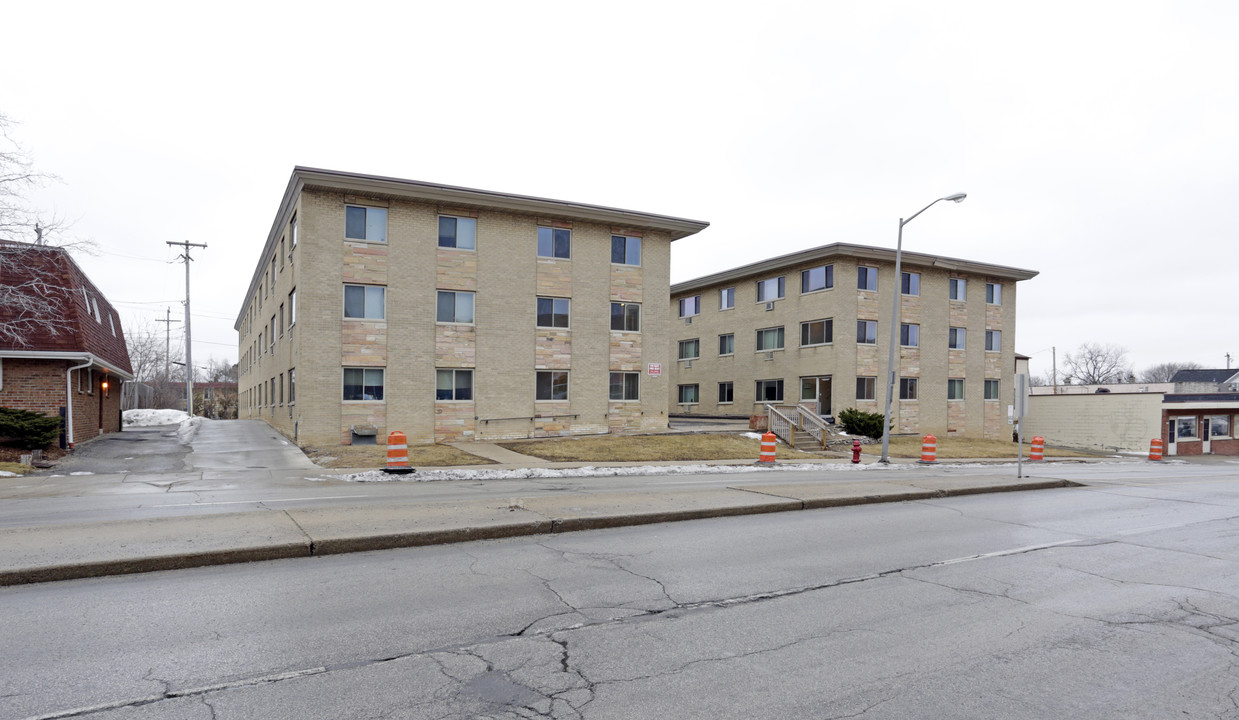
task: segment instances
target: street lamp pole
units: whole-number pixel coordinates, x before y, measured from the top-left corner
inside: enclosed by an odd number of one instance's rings
[[[902,231],[904,226],[937,203],[946,200],[958,203],[966,198],[966,193],[957,193],[937,199],[906,219],[901,218],[899,222],[895,266],[893,299],[892,304],[890,339],[888,361],[888,380],[885,401],[884,423],[880,463],[889,464],[889,450],[892,400],[898,373],[898,366],[896,362],[901,317],[902,273],[901,269],[902,251]]]

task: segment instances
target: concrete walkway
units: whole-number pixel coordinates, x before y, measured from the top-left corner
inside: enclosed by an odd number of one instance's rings
[[[312,556],[748,514],[791,511],[858,504],[912,500],[970,494],[1073,486],[1069,481],[1020,479],[991,475],[962,475],[925,478],[866,478],[850,482],[821,481],[633,492],[578,492],[501,500],[492,497],[442,502],[254,510],[246,512],[0,529],[0,586],[242,562]]]

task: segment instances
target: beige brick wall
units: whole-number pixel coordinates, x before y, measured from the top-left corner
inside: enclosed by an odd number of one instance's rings
[[[1026,441],[1037,434],[1044,437],[1048,445],[1106,451],[1143,453],[1148,451],[1151,439],[1161,437],[1161,418],[1163,393],[1117,393],[1090,395],[1035,395],[1030,397],[1023,432]]]
[[[700,294],[702,313],[689,324],[675,317],[669,351],[674,355],[679,339],[701,338],[702,356],[687,369],[684,363],[673,363],[671,385],[699,383],[702,403],[691,410],[695,413],[745,416],[764,411],[754,400],[755,380],[783,379],[785,403],[798,402],[801,377],[828,376],[832,379],[831,413],[850,407],[880,412],[884,409],[892,292],[899,289],[893,263],[838,255],[831,258],[796,264],[672,296],[669,307],[676,316],[680,298]],[[919,348],[900,348],[900,377],[918,377],[918,401],[896,401],[892,406],[898,432],[1004,436],[1006,406],[1013,402],[1016,281],[1003,278],[1002,306],[985,305],[985,276],[905,263],[904,271],[921,273],[919,296],[900,296],[902,322],[921,325]],[[833,318],[833,343],[800,348],[800,322]],[[801,270],[833,263],[834,288],[801,294]],[[785,328],[786,349],[774,352],[771,360],[754,350],[757,329],[780,326]],[[786,278],[786,298],[775,301],[773,311],[755,300],[757,282],[783,274]],[[987,420],[984,381],[987,377],[1001,380],[1000,409],[1000,425]],[[877,320],[877,345],[856,344],[856,320]],[[871,402],[854,399],[857,376],[877,378],[877,398]],[[878,291],[857,290],[857,266],[878,267]],[[965,400],[947,402],[946,380],[954,376],[966,379]],[[967,301],[949,301],[949,278],[962,277],[967,280]],[[948,350],[948,329],[953,326],[967,329],[966,350]],[[717,404],[717,383],[733,381],[736,401],[731,405]],[[1002,353],[985,353],[985,329],[1002,331]],[[735,357],[718,357],[718,335],[735,333]],[[719,289],[735,286],[735,309],[719,310]],[[672,412],[681,412],[672,397]]]
[[[642,304],[640,333],[617,333],[610,331],[610,300],[641,302],[643,297],[667,298],[669,291],[669,236],[664,232],[612,226],[573,218],[550,218],[477,208],[445,207],[404,198],[373,198],[305,188],[295,205],[301,237],[292,262],[277,272],[276,290],[263,298],[257,320],[240,325],[242,417],[260,417],[303,444],[346,443],[350,425],[374,424],[382,439],[391,429],[405,431],[411,443],[666,428],[668,381],[644,373],[649,363],[667,364],[669,316],[665,301]],[[387,243],[345,241],[345,202],[387,208]],[[384,320],[343,320],[343,286],[346,282],[386,286]],[[383,367],[385,401],[342,402],[342,373],[344,367]],[[297,324],[251,362],[247,353],[277,307],[293,287],[297,288]],[[477,217],[476,250],[438,248],[438,213]],[[437,290],[475,292],[475,323],[435,323]],[[473,368],[473,401],[435,401],[436,368]],[[296,405],[251,407],[255,387],[296,367]],[[565,369],[570,373],[570,401],[548,403],[535,401],[535,374],[538,367]],[[536,257],[538,224],[572,227],[571,260]],[[536,329],[536,296],[570,297],[570,329]],[[640,401],[615,403],[609,401],[610,370],[642,371]],[[641,267],[610,264],[611,233],[642,237]],[[259,263],[270,263],[270,252]]]

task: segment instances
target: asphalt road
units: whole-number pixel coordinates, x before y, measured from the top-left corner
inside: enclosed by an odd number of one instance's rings
[[[6,649],[0,687],[0,718],[519,718],[1066,718],[1239,717],[1236,641],[1239,636],[1239,465],[1166,465],[1142,475],[1138,466],[1093,466],[1090,487],[708,520],[592,532],[0,588],[0,647]]]

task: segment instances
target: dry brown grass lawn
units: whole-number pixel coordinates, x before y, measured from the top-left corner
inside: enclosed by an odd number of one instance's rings
[[[1017,447],[1015,443],[1004,440],[949,437],[937,439],[937,459],[965,459],[970,458],[1015,460],[1017,455]],[[922,437],[891,437],[889,456],[899,458],[921,458]],[[1063,449],[1045,448],[1045,457],[1096,457],[1098,455]],[[863,446],[863,455],[881,455],[881,443]],[[1030,443],[1025,441],[1023,455],[1026,460],[1029,456]]]
[[[574,462],[640,462],[663,461],[696,461],[730,459],[746,459],[757,461],[760,451],[760,440],[734,434],[668,434],[633,436],[613,435],[593,437],[505,442],[499,445],[509,450],[551,461]],[[790,460],[821,457],[797,451],[780,444],[776,452],[776,458]]]
[[[9,472],[19,475],[23,475],[32,472],[37,468],[29,465],[24,465],[18,462],[0,462],[0,472]]]
[[[306,447],[302,449],[310,459],[321,467],[330,468],[382,468],[386,466],[386,445],[365,446],[353,445],[349,446],[317,447]],[[409,464],[414,467],[421,467],[493,464],[490,460],[458,450],[450,445],[409,445]]]

